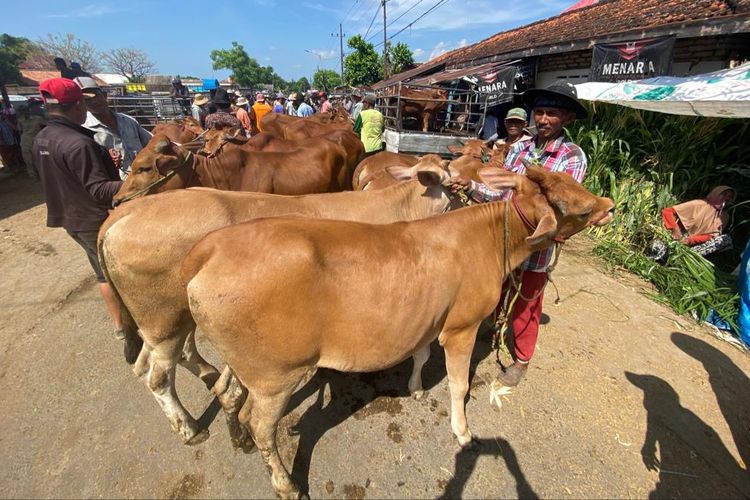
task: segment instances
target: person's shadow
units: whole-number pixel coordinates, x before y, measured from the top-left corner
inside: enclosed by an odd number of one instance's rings
[[[472,449],[463,449],[456,454],[455,467],[453,475],[446,485],[443,494],[437,498],[445,500],[463,497],[463,490],[475,467],[480,455],[502,456],[508,470],[513,476],[516,482],[516,498],[539,498],[529,483],[520,467],[515,452],[507,440],[500,438],[493,439],[476,439]]]
[[[742,496],[750,495],[750,485],[747,474],[728,451],[715,431],[694,413],[680,404],[679,396],[671,386],[661,378],[651,375],[641,375],[625,371],[626,378],[644,392],[644,406],[648,413],[646,435],[641,451],[643,461],[648,469],[659,471],[659,481],[649,498],[708,496],[718,493],[706,490],[711,487],[698,476],[691,473],[691,452],[696,453]],[[659,458],[655,457],[657,442],[659,446]]]
[[[720,410],[730,429],[733,439],[746,468],[750,468],[750,378],[724,353],[702,340],[679,332],[673,332],[671,338],[674,344],[684,352],[702,363],[709,377],[709,382],[716,397]]]

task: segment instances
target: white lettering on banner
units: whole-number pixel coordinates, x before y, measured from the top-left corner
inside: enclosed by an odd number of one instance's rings
[[[636,63],[614,63],[604,64],[602,67],[602,75],[615,75],[638,74],[645,74],[648,72],[656,72],[653,61],[647,61],[648,69],[644,72],[645,62],[640,61]]]
[[[489,93],[507,90],[508,86],[505,81],[501,81],[488,85],[483,85],[479,86],[479,91],[485,93]]]

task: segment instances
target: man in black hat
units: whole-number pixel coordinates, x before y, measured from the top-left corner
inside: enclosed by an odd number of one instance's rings
[[[216,111],[208,115],[205,120],[205,126],[207,129],[212,128],[227,128],[236,127],[241,129],[242,125],[238,118],[231,114],[231,102],[225,88],[218,88],[215,92],[212,101],[216,108]]]
[[[523,175],[526,171],[523,161],[531,162],[551,172],[566,172],[579,182],[583,181],[587,168],[587,161],[585,153],[564,134],[564,127],[575,120],[587,118],[587,110],[578,102],[575,87],[569,83],[556,83],[546,89],[530,89],[523,93],[524,104],[531,109],[537,132],[532,140],[515,142],[505,159],[504,169]],[[554,247],[534,253],[522,266],[521,287],[520,293],[510,313],[514,337],[514,363],[498,376],[506,386],[516,386],[525,374],[535,349],[542,310],[543,292],[548,279],[548,268],[552,259]],[[481,202],[508,199],[512,195],[510,191],[496,192],[482,184],[460,177],[453,177],[453,190],[465,189],[474,200]],[[516,290],[507,281],[503,287],[504,293],[516,294]],[[504,294],[499,304],[504,303]]]

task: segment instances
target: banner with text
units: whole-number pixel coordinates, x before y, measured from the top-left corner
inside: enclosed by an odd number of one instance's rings
[[[671,74],[672,58],[675,41],[674,35],[630,42],[596,44],[593,49],[592,62],[589,81],[596,82],[616,82],[649,78],[657,76],[667,75]]]
[[[491,70],[489,72],[467,76],[465,79],[475,85],[475,90],[480,93],[487,95],[487,106],[489,107],[512,100],[513,97],[515,78],[517,71],[514,65]]]

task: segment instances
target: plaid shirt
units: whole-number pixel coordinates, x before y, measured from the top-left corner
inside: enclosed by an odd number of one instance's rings
[[[585,176],[587,168],[587,160],[584,152],[568,138],[563,135],[548,145],[546,149],[540,154],[535,149],[535,138],[527,141],[520,141],[514,144],[505,159],[504,169],[523,175],[527,170],[520,160],[524,159],[541,164],[544,169],[551,172],[565,172],[572,176],[577,182],[581,183]],[[476,202],[485,202],[509,199],[513,190],[496,191],[483,184],[472,181],[469,194]],[[551,261],[554,250],[554,245],[548,248],[534,253],[524,262],[523,269],[535,272],[546,272]]]

